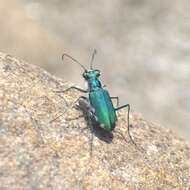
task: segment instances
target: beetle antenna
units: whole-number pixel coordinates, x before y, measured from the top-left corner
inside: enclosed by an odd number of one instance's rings
[[[96,53],[97,53],[96,49],[94,49],[92,56],[90,65],[90,69],[94,69],[92,68],[93,64],[93,61]]]
[[[88,70],[84,67],[86,66],[84,66],[78,61],[71,56],[65,53],[62,55],[62,59],[64,62],[64,58],[65,56],[69,58],[73,61],[79,64],[84,70],[85,71],[86,71]]]

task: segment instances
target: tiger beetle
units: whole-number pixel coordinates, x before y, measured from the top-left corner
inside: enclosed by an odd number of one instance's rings
[[[127,114],[128,130],[128,134],[130,139],[133,143],[136,147],[136,145],[132,138],[130,134],[129,127],[129,118],[130,106],[129,104],[125,104],[121,106],[118,106],[119,104],[119,97],[112,97],[110,96],[108,91],[102,85],[99,79],[100,75],[100,70],[94,69],[93,66],[93,62],[96,52],[96,50],[94,50],[92,56],[90,64],[90,68],[88,69],[78,61],[69,55],[65,53],[61,56],[63,61],[65,56],[69,58],[73,61],[78,64],[82,67],[84,71],[82,75],[85,80],[88,84],[88,89],[86,90],[79,88],[75,86],[71,86],[65,90],[57,91],[54,92],[60,93],[64,93],[72,89],[78,90],[79,91],[83,93],[88,93],[88,98],[84,96],[80,96],[77,100],[79,104],[78,107],[80,108],[89,115],[91,119],[95,120],[99,127],[108,132],[112,132],[114,129],[116,125],[117,117],[116,112],[124,108],[127,108],[128,113]],[[117,107],[115,109],[112,102],[113,98],[117,100]],[[123,135],[121,136],[125,139]]]

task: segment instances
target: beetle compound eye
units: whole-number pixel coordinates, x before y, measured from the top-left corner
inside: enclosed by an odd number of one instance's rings
[[[83,73],[83,77],[86,78],[86,73]]]
[[[96,76],[99,77],[100,75],[100,71],[98,70],[96,70]]]
[[[87,79],[89,78],[87,73],[85,72],[84,71],[83,76],[86,80]]]

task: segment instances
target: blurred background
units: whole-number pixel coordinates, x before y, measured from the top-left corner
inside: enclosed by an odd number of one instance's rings
[[[83,80],[81,76],[82,71],[81,68],[68,59],[62,64],[61,57],[62,53],[66,52],[81,62],[88,67],[93,49],[96,48],[98,52],[94,62],[94,67],[100,69],[102,73],[101,79],[113,96],[119,96],[121,104],[130,102],[133,112],[141,112],[146,119],[162,124],[163,126],[175,129],[180,135],[190,140],[190,28],[190,0],[184,0],[98,0],[94,1],[82,0],[56,0],[52,1],[48,0],[0,0],[0,51],[10,54],[25,60],[33,64],[39,65],[53,74],[63,78],[83,87]]]

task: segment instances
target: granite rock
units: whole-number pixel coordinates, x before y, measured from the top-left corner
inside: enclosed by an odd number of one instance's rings
[[[172,131],[157,124],[146,120],[139,114],[132,112],[130,115],[130,132],[137,146],[136,148],[129,139],[127,131],[127,114],[126,110],[118,112],[118,122],[115,130],[112,134],[108,134],[98,129],[94,129],[92,145],[92,155],[90,155],[91,141],[92,133],[88,127],[87,122],[84,117],[79,117],[82,113],[73,106],[75,101],[81,94],[74,89],[64,94],[57,94],[54,90],[63,90],[72,85],[72,84],[61,79],[56,78],[42,69],[6,54],[0,52],[0,189],[5,190],[13,190],[54,189],[58,190],[83,189],[92,189],[105,190],[109,189],[149,190],[164,189],[171,190],[190,190],[190,146],[187,142]],[[125,140],[121,135],[125,135]]]

